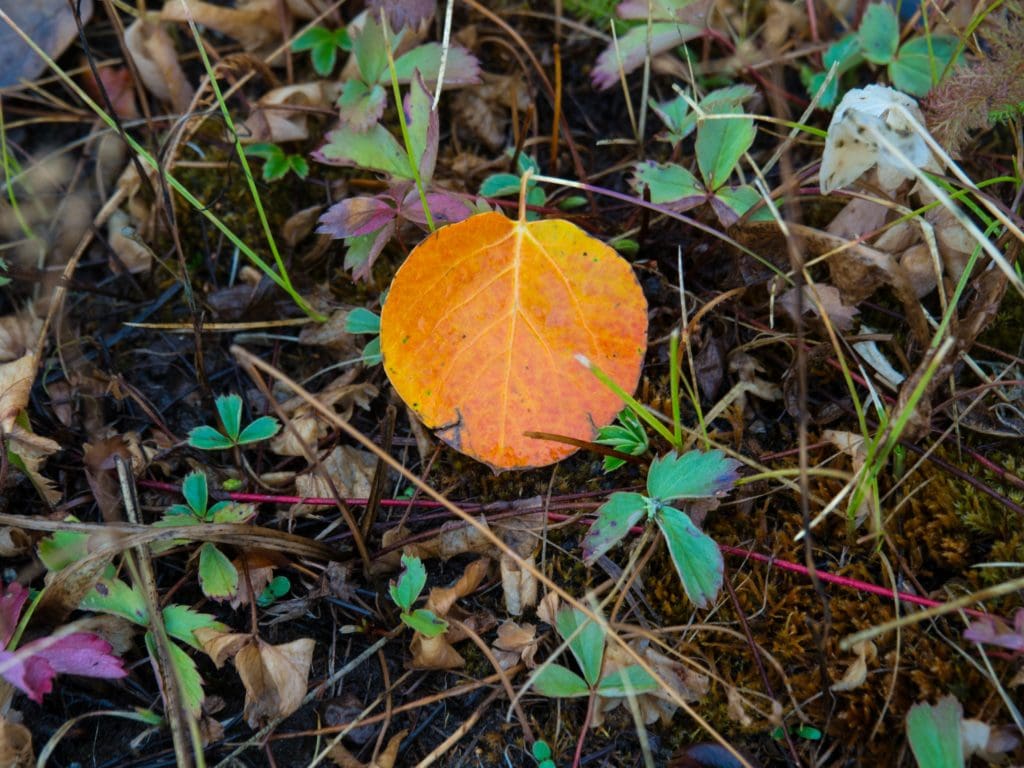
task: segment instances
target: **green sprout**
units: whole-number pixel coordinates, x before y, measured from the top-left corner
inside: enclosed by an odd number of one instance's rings
[[[208,425],[202,425],[191,430],[188,436],[188,445],[201,450],[224,450],[259,442],[273,437],[280,430],[280,424],[274,417],[262,416],[253,421],[243,429],[241,423],[242,399],[237,393],[218,397],[214,402],[223,427],[223,431]]]

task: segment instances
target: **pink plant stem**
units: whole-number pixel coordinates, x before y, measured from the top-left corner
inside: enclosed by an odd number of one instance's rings
[[[856,579],[833,574],[818,569],[815,574],[823,581],[854,590],[889,598],[895,596],[902,601],[927,607],[939,607],[943,602],[920,596],[898,591],[894,593],[891,589]],[[335,506],[335,500],[328,498],[306,497],[251,493],[229,492],[222,495],[233,501],[253,503],[295,504],[300,503],[322,506]],[[741,548],[718,544],[721,551],[729,555],[755,560],[776,568],[809,576],[809,569],[802,565]],[[150,480],[140,480],[139,486],[155,490],[180,494],[180,485]],[[410,505],[410,500],[394,499],[380,499],[380,505],[390,507],[401,507]],[[566,522],[578,516],[549,512],[548,519],[553,522]],[[417,506],[435,509],[442,506],[437,502],[423,500],[411,502]],[[978,618],[985,618],[993,615],[975,609],[963,608],[965,613]],[[361,506],[367,504],[367,499],[352,498],[343,500],[351,506]],[[630,532],[637,536],[644,531],[642,526],[634,526]],[[593,520],[581,519],[581,524],[590,525]]]

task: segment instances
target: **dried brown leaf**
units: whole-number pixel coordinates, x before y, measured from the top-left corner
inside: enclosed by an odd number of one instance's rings
[[[282,41],[282,32],[286,37],[289,30],[282,30],[276,0],[239,0],[236,8],[229,8],[197,0],[167,0],[161,12],[162,21],[187,22],[190,16],[198,24],[213,29],[237,40],[246,51],[259,51]]]
[[[536,604],[538,596],[538,582],[534,572],[526,568],[521,568],[517,562],[503,552],[499,560],[502,585],[506,608],[511,615],[518,616],[522,614],[523,610]],[[528,565],[535,565],[534,557],[531,553],[526,559]]]
[[[535,657],[539,644],[535,626],[529,623],[519,624],[511,620],[507,620],[498,627],[496,640],[493,645],[494,654],[499,661],[502,668],[507,670],[522,660],[530,670],[537,667]]]
[[[31,768],[37,764],[33,749],[31,732],[23,725],[0,717],[0,766],[7,768]]]
[[[180,64],[180,59],[170,36],[160,25],[140,18],[129,26],[125,32],[126,46],[145,89],[162,101],[169,102],[175,111],[183,113],[188,110],[194,95],[194,89],[188,81]]]
[[[410,644],[410,648],[413,655],[410,665],[413,669],[457,669],[465,666],[465,660],[454,648],[446,638],[444,633],[430,639],[416,632]]]
[[[831,690],[835,692],[844,692],[853,690],[863,685],[867,678],[868,664],[877,658],[877,648],[872,641],[861,641],[852,647],[853,652],[857,654],[857,658],[848,666],[842,678],[831,686]]]
[[[0,363],[6,363],[22,357],[27,353],[35,348],[43,323],[43,319],[35,314],[31,306],[27,306],[15,313],[0,317]]]

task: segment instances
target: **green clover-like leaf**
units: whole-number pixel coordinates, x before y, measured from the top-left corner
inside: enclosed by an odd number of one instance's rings
[[[229,438],[213,427],[208,425],[201,425],[191,430],[188,435],[188,442],[190,446],[202,450],[224,450],[232,448],[234,444]]]
[[[245,445],[268,439],[274,436],[280,429],[280,424],[275,417],[268,416],[263,416],[256,419],[245,427],[238,436],[237,441],[238,445]]]
[[[216,397],[215,406],[224,429],[224,433],[233,443],[237,443],[241,427],[242,405],[242,398],[237,394],[233,393]]]
[[[629,492],[617,492],[612,494],[608,501],[597,509],[597,517],[584,538],[582,545],[585,563],[591,565],[600,557],[617,544],[628,534],[630,528],[638,522],[648,509],[648,499],[641,494]]]
[[[675,499],[715,497],[729,490],[738,478],[737,468],[740,462],[725,457],[724,452],[720,450],[705,452],[693,450],[682,455],[672,452],[653,461],[648,474],[647,485],[649,496],[660,501],[670,501]]]
[[[655,520],[664,535],[669,552],[687,596],[699,608],[708,608],[717,596],[724,579],[724,562],[720,551],[715,541],[698,529],[687,514],[672,507],[662,506],[654,515]]]
[[[561,665],[552,663],[543,667],[533,681],[533,688],[542,695],[551,698],[567,698],[587,696],[591,693],[586,681],[574,672]]]
[[[443,619],[439,617],[431,611],[424,609],[417,609],[410,612],[403,612],[401,615],[401,620],[416,631],[429,638],[435,637],[447,631],[448,627],[448,623]]]
[[[605,645],[605,633],[603,628],[576,608],[562,608],[556,616],[556,628],[561,636],[568,641],[569,647],[581,668],[585,679],[589,685],[596,685],[599,680]]]

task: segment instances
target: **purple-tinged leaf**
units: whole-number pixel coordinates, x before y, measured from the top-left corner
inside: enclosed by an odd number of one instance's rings
[[[371,275],[373,264],[395,233],[396,225],[394,219],[378,231],[355,237],[346,239],[347,250],[344,262],[345,268],[352,271],[353,279],[368,281]]]
[[[708,536],[698,529],[687,514],[672,507],[661,507],[655,514],[655,520],[664,535],[669,552],[688,598],[699,608],[706,609],[713,603],[724,582],[724,562],[717,544]]]
[[[437,156],[439,136],[438,116],[436,110],[432,110],[432,96],[424,83],[423,78],[416,74],[409,86],[409,91],[403,103],[412,154],[422,182],[425,186],[432,177]]]
[[[111,645],[93,633],[74,633],[57,639],[41,638],[26,644],[14,652],[0,650],[0,676],[25,693],[38,704],[53,687],[53,679],[59,672],[97,678],[120,678],[127,675],[122,660],[111,654]]]
[[[0,599],[0,650],[5,649],[16,629],[23,607],[29,596],[29,591],[17,582],[12,582],[5,587]]]
[[[989,617],[972,622],[963,633],[964,640],[1001,647],[1019,653],[1024,653],[1024,609],[1018,609],[1014,618],[1014,628],[1008,627],[1006,623],[995,617]]]
[[[336,239],[356,237],[377,231],[396,218],[397,209],[383,196],[372,197],[360,196],[345,199],[331,206],[319,219],[317,233],[329,235]]]
[[[326,137],[327,141],[321,148],[313,153],[313,158],[325,164],[346,167],[357,167],[366,170],[377,171],[402,179],[412,179],[412,174],[405,151],[385,128],[378,123],[365,132],[356,131],[349,126],[343,125],[329,132]]]
[[[640,520],[647,508],[647,499],[639,493],[617,492],[612,494],[608,501],[597,509],[597,517],[584,538],[582,545],[585,563],[591,565],[600,557],[617,544],[628,534],[630,528]]]
[[[443,190],[426,193],[427,203],[436,226],[440,226],[461,221],[469,217],[473,212],[472,201],[463,194]],[[402,218],[426,227],[426,219],[418,192],[412,189],[402,202],[401,214]]]
[[[395,63],[396,74],[400,83],[411,82],[416,71],[420,73],[423,79],[431,88],[435,88],[439,70],[442,47],[436,43],[426,43],[400,56]],[[450,49],[444,72],[444,87],[449,88],[477,84],[481,83],[479,61],[464,47],[454,44]]]
[[[649,5],[649,0],[624,0],[617,6],[616,13],[621,19],[633,19],[647,21],[649,12],[653,21],[674,21],[692,24],[704,23],[710,4],[709,0],[653,0]]]
[[[649,497],[663,501],[715,497],[722,495],[730,490],[738,478],[739,461],[727,458],[721,450],[706,452],[693,450],[682,455],[672,452],[653,461],[648,474],[647,486]]]
[[[700,36],[705,27],[671,22],[656,22],[650,25],[650,39],[648,47],[648,25],[636,26],[618,39],[618,50],[613,44],[600,54],[591,76],[593,83],[598,90],[606,90],[619,83],[620,69],[627,75],[639,68],[649,53],[651,57],[659,55]]]
[[[384,111],[387,101],[386,91],[378,84],[369,86],[358,80],[353,79],[346,82],[337,103],[340,110],[341,122],[357,132],[364,132],[379,121]]]
[[[407,26],[414,28],[419,27],[422,22],[433,16],[436,8],[436,0],[370,0],[367,4],[368,16],[379,20],[381,10],[384,11],[391,29],[397,31]]]

